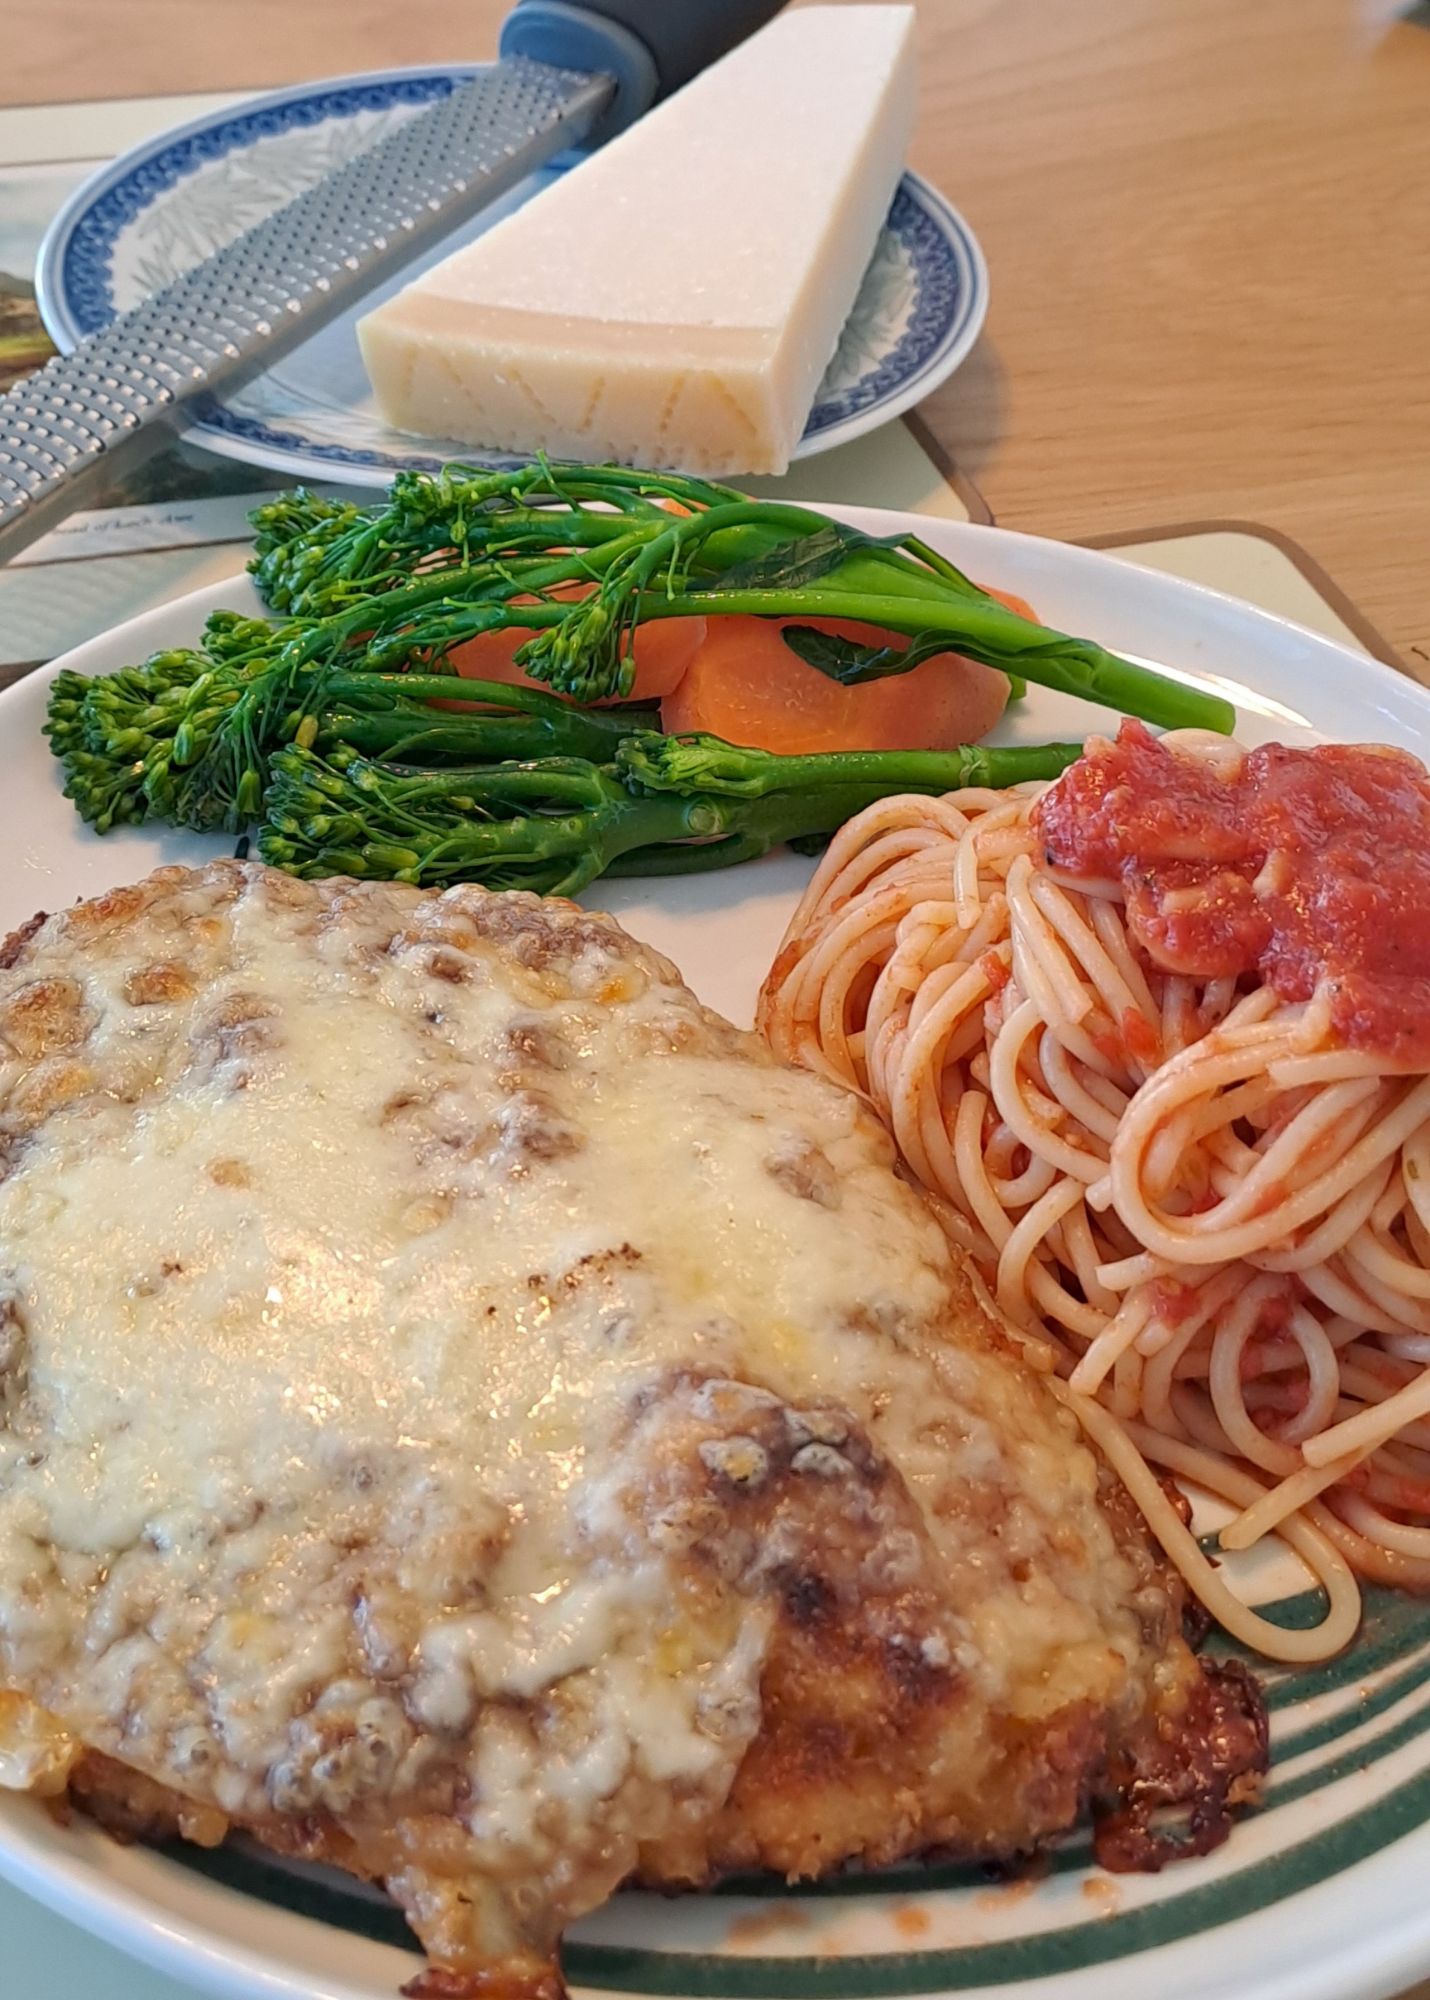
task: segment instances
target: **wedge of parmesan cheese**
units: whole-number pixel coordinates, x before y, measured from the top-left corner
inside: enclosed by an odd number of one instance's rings
[[[811,7],[780,17],[525,206],[366,316],[357,331],[382,415],[400,429],[523,454],[537,450],[588,462],[619,460],[718,475],[783,471],[867,268],[901,173],[914,111],[912,7]]]

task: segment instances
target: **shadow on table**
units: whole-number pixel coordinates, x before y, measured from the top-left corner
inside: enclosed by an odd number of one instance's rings
[[[1006,373],[995,346],[985,334],[953,377],[921,406],[921,413],[952,454],[961,472],[975,481],[1001,436],[1006,402]]]

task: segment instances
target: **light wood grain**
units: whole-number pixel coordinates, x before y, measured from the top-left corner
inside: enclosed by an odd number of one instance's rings
[[[994,299],[986,337],[968,365],[923,408],[930,425],[1007,525],[1074,539],[1181,520],[1229,517],[1269,522],[1305,544],[1420,674],[1430,680],[1430,30],[1397,19],[1393,0],[920,0],[924,93],[913,162],[963,206],[989,251]],[[490,0],[50,0],[7,40],[0,103],[275,84],[379,64],[489,55],[503,6]]]

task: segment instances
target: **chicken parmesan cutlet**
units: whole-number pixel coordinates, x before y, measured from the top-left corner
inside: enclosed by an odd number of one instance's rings
[[[154,876],[25,927],[0,953],[0,1783],[76,1800],[120,1833],[219,1841],[229,1829],[386,1885],[428,1955],[410,1993],[555,1992],[561,1929],[628,1880],[677,1887],[756,1867],[799,1878],[936,1849],[996,1858],[1030,1850],[1092,1808],[1112,1864],[1163,1859],[1168,1811],[1185,1843],[1211,1845],[1265,1763],[1264,1713],[1244,1676],[1200,1663],[1181,1636],[1181,1600],[1124,1496],[990,1309],[859,1099],[770,1055],[697,1002],[671,965],[606,917],[528,895],[296,879],[244,862]]]

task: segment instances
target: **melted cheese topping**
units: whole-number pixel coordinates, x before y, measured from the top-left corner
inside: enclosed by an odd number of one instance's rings
[[[84,1740],[240,1820],[319,1811],[380,1845],[401,1815],[444,1813],[462,1829],[464,1869],[529,1891],[482,1916],[489,1938],[527,1934],[534,1880],[556,1920],[606,1892],[674,1813],[718,1807],[760,1722],[759,1684],[778,1601],[758,1550],[697,1567],[672,1526],[670,1479],[728,1495],[770,1479],[770,1452],[717,1385],[749,1385],[738,1408],[787,1413],[795,1493],[853,1474],[840,1429],[799,1411],[846,1412],[919,1520],[945,1599],[906,1642],[1015,1719],[1121,1695],[1142,1642],[1127,1564],[1097,1507],[1094,1464],[980,1321],[950,1340],[950,1254],[930,1213],[893,1174],[887,1139],[855,1099],[765,1053],[699,1007],[669,967],[606,920],[530,898],[288,881],[251,865],[177,871],[48,923],[0,984],[0,1441],[0,1682],[34,1696]],[[700,1450],[676,1464],[676,1386]],[[884,1572],[909,1556],[875,1508]]]

